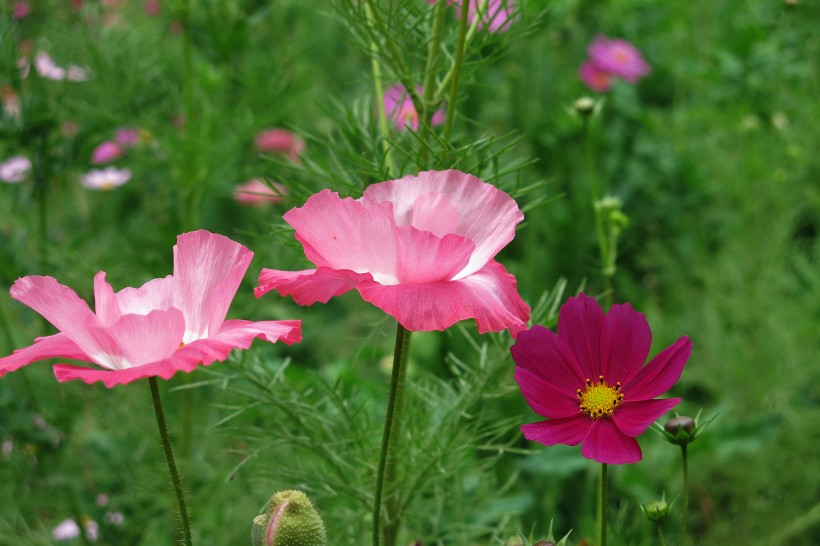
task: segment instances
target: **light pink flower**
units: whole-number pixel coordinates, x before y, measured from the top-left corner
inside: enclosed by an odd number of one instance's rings
[[[98,190],[110,190],[123,185],[131,179],[133,173],[128,169],[118,169],[114,167],[110,167],[100,170],[92,170],[86,173],[81,179],[81,184],[86,188]]]
[[[63,541],[69,541],[79,537],[80,535],[80,528],[76,521],[70,518],[62,521],[53,529],[51,535],[54,540]]]
[[[2,105],[3,113],[6,117],[13,118],[19,118],[21,113],[21,105],[20,100],[14,89],[8,85],[2,86]]]
[[[123,147],[118,143],[110,141],[104,141],[96,147],[92,153],[91,162],[94,164],[102,164],[111,162],[122,157],[124,153]]]
[[[115,293],[101,270],[94,278],[95,312],[71,289],[46,276],[28,276],[17,280],[11,288],[12,297],[31,307],[61,331],[57,334],[36,339],[34,344],[0,360],[0,376],[36,361],[51,358],[69,358],[93,363],[104,369],[57,364],[53,368],[59,382],[78,379],[90,384],[99,381],[110,387],[153,376],[169,379],[178,371],[190,372],[198,366],[224,360],[234,348],[247,349],[256,337],[271,342],[279,340],[289,344],[301,341],[301,321],[269,321],[225,320],[228,309],[254,254],[242,245],[222,236],[202,230],[180,235],[174,248],[174,275],[149,281],[140,288],[127,288]]]
[[[145,0],[144,6],[144,10],[147,15],[152,17],[158,15],[160,11],[160,7],[159,0]]]
[[[18,20],[23,19],[30,14],[31,9],[27,2],[23,0],[18,0],[14,5],[12,13],[12,17]]]
[[[384,105],[387,118],[394,122],[396,129],[401,131],[409,127],[414,131],[418,130],[419,124],[419,117],[411,98],[403,86],[397,84],[392,86],[386,90],[384,97]],[[445,110],[441,108],[433,114],[431,122],[434,127],[443,124],[445,120]],[[420,96],[423,92],[422,87],[417,87],[417,92]]]
[[[292,159],[296,160],[305,150],[305,143],[299,136],[287,130],[279,128],[273,128],[260,131],[255,138],[255,146],[258,151],[268,153],[283,153],[287,155]]]
[[[610,90],[612,86],[612,80],[613,78],[611,74],[601,69],[593,62],[587,60],[581,67],[579,71],[579,75],[588,88],[597,92],[606,92]]]
[[[1,163],[0,164],[0,180],[9,183],[17,183],[23,181],[32,166],[31,162],[26,156],[14,156]]]
[[[515,0],[469,0],[468,9],[468,22],[472,25],[479,14],[479,8],[480,6],[482,16],[476,26],[479,30],[485,28],[492,32],[499,31],[504,31],[508,29],[515,13]],[[461,0],[448,0],[447,5],[456,5],[456,16],[460,18],[460,10],[463,3]],[[437,3],[437,0],[428,0],[428,3],[433,4]]]
[[[610,39],[600,34],[587,49],[591,60],[596,66],[600,70],[621,78],[629,82],[633,83],[650,72],[650,67],[643,59],[640,51],[627,41],[619,39]]]
[[[287,194],[286,188],[280,184],[276,183],[272,183],[273,188],[261,180],[257,179],[253,179],[238,185],[234,189],[234,197],[236,201],[244,205],[257,206],[273,203],[279,203],[283,201],[283,197]]]
[[[44,52],[39,52],[35,57],[35,68],[40,76],[44,78],[59,81],[65,80],[74,81],[85,81],[88,79],[87,70],[75,65],[69,65],[67,69],[59,66],[55,63],[48,53]]]
[[[344,198],[327,189],[312,196],[303,207],[290,210],[283,217],[295,230],[308,258],[318,268],[299,271],[262,270],[255,293],[258,297],[274,289],[281,295],[289,295],[301,306],[325,301],[355,288],[364,299],[397,319],[400,324],[412,331],[443,330],[461,320],[475,318],[479,332],[510,330],[513,334],[525,327],[530,311],[517,292],[515,279],[493,258],[515,236],[515,226],[523,220],[523,214],[509,195],[469,174],[450,170],[424,172],[401,179],[369,185],[360,199]]]
[[[117,128],[115,135],[115,143],[123,147],[128,148],[137,146],[141,140],[141,133],[139,129],[135,128],[126,128]]]
[[[511,350],[516,366],[515,378],[530,408],[549,420],[520,426],[526,438],[547,445],[561,444],[574,445],[582,444],[582,456],[606,464],[634,463],[641,460],[642,454],[636,438],[656,420],[680,402],[681,398],[655,399],[676,384],[691,353],[692,342],[685,335],[644,365],[651,346],[651,331],[644,315],[635,311],[629,304],[614,305],[606,315],[593,298],[582,294],[571,298],[560,308],[557,334],[539,325],[520,333]]]

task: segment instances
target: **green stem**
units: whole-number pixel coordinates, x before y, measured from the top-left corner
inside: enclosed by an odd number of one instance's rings
[[[435,6],[432,31],[425,70],[421,101],[421,104],[414,104],[420,117],[421,141],[428,140],[431,129],[432,119],[436,106],[433,102],[436,76],[436,68],[440,51],[447,5],[445,0],[438,0]],[[421,167],[426,167],[427,157],[427,147],[421,146],[419,162]]]
[[[688,515],[689,493],[688,466],[687,447],[688,445],[684,444],[681,446],[682,452],[683,480],[683,500],[682,519],[679,546],[684,546],[687,533]]]
[[[388,122],[387,115],[384,104],[384,96],[382,84],[381,67],[378,58],[378,46],[374,38],[371,35],[370,42],[370,52],[373,75],[374,85],[378,111],[378,119],[379,129],[381,133],[383,147],[385,155],[385,162],[391,176],[395,176],[395,170],[392,159],[392,148],[388,138]],[[366,18],[368,25],[373,26],[373,13],[369,4],[365,4],[364,7]]]
[[[451,80],[455,77],[455,63],[448,71],[443,78],[436,91],[433,98],[434,102],[440,101],[444,96],[444,94],[451,84]],[[472,38],[475,34],[480,18],[481,17],[476,16],[470,25],[466,33],[464,40],[464,48],[466,51],[466,46],[470,43]],[[486,0],[482,0],[481,5],[482,7]]]
[[[149,382],[160,435],[162,442],[165,455],[178,503],[180,520],[185,546],[192,546],[191,530],[190,519],[186,504],[184,493],[181,484],[169,438],[168,432],[156,377],[148,377]]]
[[[459,25],[459,31],[457,40],[456,51],[452,69],[452,81],[447,106],[445,124],[442,132],[444,140],[449,140],[455,115],[457,94],[461,72],[463,57],[466,46],[466,40],[468,25],[468,9],[462,9],[460,14]]]
[[[382,509],[382,501],[385,485],[392,495],[391,487],[395,472],[395,449],[394,445],[400,425],[400,418],[410,334],[402,325],[397,325],[390,389],[384,427],[379,463],[377,471],[375,497],[373,511],[373,546],[379,546],[381,541]],[[394,513],[387,513],[385,517],[385,524],[390,526],[391,532],[385,534],[391,541],[385,540],[385,546],[394,546],[396,533],[399,525],[399,515]]]
[[[606,546],[607,514],[607,464],[602,462],[601,467],[600,501],[600,511],[599,515],[600,521],[600,537],[599,546]]]
[[[655,523],[658,537],[659,543],[660,546],[666,546],[663,532],[661,523],[660,521],[656,521]]]

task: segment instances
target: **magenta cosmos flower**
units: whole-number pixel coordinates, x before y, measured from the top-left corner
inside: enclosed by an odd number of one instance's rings
[[[644,365],[651,346],[651,332],[644,315],[635,311],[629,304],[614,305],[606,316],[594,299],[582,294],[569,299],[560,309],[557,334],[539,325],[520,333],[511,350],[516,366],[515,378],[531,408],[549,420],[523,425],[521,429],[527,439],[547,445],[561,444],[574,445],[582,444],[582,456],[602,463],[619,464],[639,462],[642,455],[636,438],[661,416],[679,403],[682,399],[654,399],[671,388],[679,378],[691,352],[691,342],[685,335]]]
[[[404,87],[400,85],[393,85],[386,90],[384,97],[384,105],[387,118],[393,122],[397,130],[402,131],[408,127],[417,132],[419,125],[419,117],[412,100]],[[432,115],[431,124],[437,126],[443,124],[446,116],[444,108],[441,108]],[[417,93],[421,96],[423,92],[422,86],[417,87]]]
[[[125,152],[122,146],[116,142],[108,141],[104,141],[93,150],[91,159],[91,163],[96,164],[102,164],[111,162],[121,158]]]
[[[105,272],[98,273],[94,278],[95,312],[71,289],[46,276],[31,276],[18,279],[11,288],[12,297],[31,307],[61,331],[57,334],[36,339],[34,344],[0,360],[0,376],[36,361],[51,358],[68,358],[98,364],[103,370],[59,363],[53,368],[59,382],[78,379],[90,384],[99,381],[110,387],[153,376],[169,379],[178,371],[190,372],[198,366],[225,359],[234,348],[247,349],[257,336],[270,342],[280,340],[288,344],[301,341],[301,321],[267,321],[225,320],[229,306],[253,256],[247,248],[223,236],[200,230],[180,235],[174,248],[174,274],[149,281],[140,288],[127,288],[115,293],[105,279]]]
[[[283,153],[295,161],[305,150],[305,142],[297,135],[287,130],[279,128],[271,128],[258,132],[255,138],[255,146],[258,151],[266,153]]]
[[[606,92],[611,89],[613,77],[610,73],[601,69],[593,62],[588,60],[583,64],[579,70],[579,76],[589,89],[598,92]]]
[[[317,268],[299,271],[262,270],[256,295],[260,296],[274,289],[281,295],[290,295],[300,305],[325,302],[354,288],[369,302],[396,318],[401,325],[412,331],[444,330],[460,320],[475,318],[479,332],[510,330],[515,335],[529,319],[529,309],[517,292],[515,279],[493,256],[514,238],[516,224],[522,221],[523,215],[514,200],[505,193],[469,174],[450,170],[442,172],[432,171],[368,186],[361,199],[343,198],[328,189],[312,196],[303,207],[290,210],[283,217],[294,228],[308,258]]]
[[[587,48],[591,61],[599,70],[633,83],[650,72],[650,67],[644,60],[639,50],[627,41],[619,39],[609,39],[605,36],[601,35]]]

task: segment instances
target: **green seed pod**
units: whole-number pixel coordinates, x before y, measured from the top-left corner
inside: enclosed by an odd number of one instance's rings
[[[327,546],[327,536],[323,520],[307,496],[300,491],[288,490],[275,493],[267,504],[263,513],[255,517],[253,521],[251,536],[253,546]]]

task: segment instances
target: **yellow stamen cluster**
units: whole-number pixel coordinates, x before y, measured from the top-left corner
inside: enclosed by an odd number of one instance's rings
[[[624,400],[624,395],[620,393],[621,384],[618,382],[614,385],[610,385],[604,381],[604,377],[600,375],[597,383],[593,383],[590,379],[585,379],[586,386],[584,390],[578,389],[576,394],[580,400],[580,404],[579,408],[581,412],[586,414],[594,420],[603,417],[613,415],[615,408]]]

